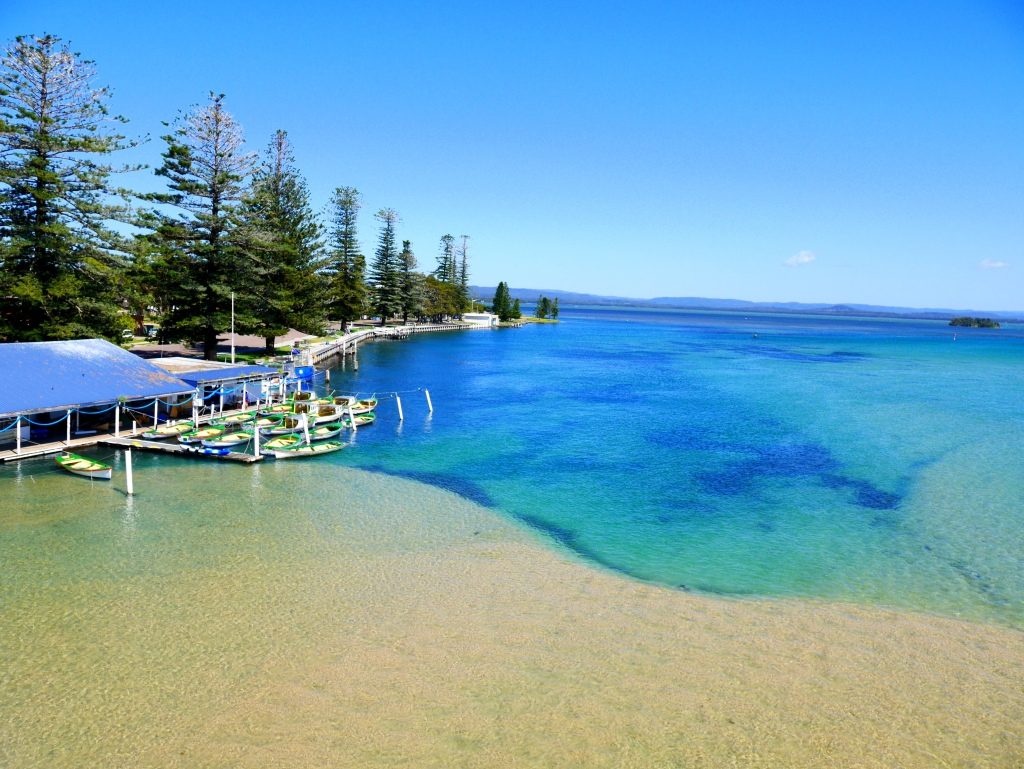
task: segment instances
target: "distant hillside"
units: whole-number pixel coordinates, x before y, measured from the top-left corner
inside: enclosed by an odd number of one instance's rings
[[[887,317],[906,317],[947,320],[959,316],[976,316],[981,315],[1020,322],[1024,312],[935,308],[919,308],[884,306],[861,304],[840,304],[785,302],[754,302],[743,300],[690,297],[659,297],[647,299],[589,294],[555,289],[509,288],[512,298],[518,298],[522,302],[534,302],[541,296],[558,299],[561,305],[580,305],[658,307],[681,309],[723,310],[750,312],[789,312],[815,314],[844,315]],[[495,293],[495,287],[470,286],[473,297],[489,302]]]

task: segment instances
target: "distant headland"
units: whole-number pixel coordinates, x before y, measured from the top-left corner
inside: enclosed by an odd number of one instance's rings
[[[755,302],[743,300],[690,297],[674,297],[638,298],[598,295],[554,289],[510,288],[512,298],[525,302],[534,302],[541,296],[558,297],[562,305],[586,305],[732,311],[758,313],[794,313],[841,316],[882,317],[946,320],[965,318],[992,321],[998,328],[998,322],[1024,322],[1024,310],[1012,311],[936,308],[917,308],[860,304],[840,304],[785,302]],[[494,295],[494,287],[470,286],[473,296],[488,297]]]

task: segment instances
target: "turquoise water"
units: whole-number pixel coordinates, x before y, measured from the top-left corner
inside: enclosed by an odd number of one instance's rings
[[[428,336],[364,347],[358,372],[333,370],[334,388],[382,393],[428,387],[436,409],[429,417],[422,393],[401,392],[405,421],[399,426],[396,403],[382,399],[380,425],[360,432],[348,463],[445,487],[533,526],[583,558],[634,577],[697,591],[729,595],[796,596],[858,601],[1024,626],[1024,328],[954,331],[942,322],[638,310],[571,309],[557,326]]]
[[[244,544],[284,558],[297,541],[293,517],[279,511],[316,508],[323,527],[337,526],[331,502],[339,493],[339,465],[440,486],[526,524],[585,561],[634,577],[688,590],[733,596],[794,596],[885,605],[1024,627],[1024,328],[957,331],[937,322],[564,308],[561,323],[512,329],[423,335],[361,347],[359,371],[332,369],[332,387],[381,397],[377,425],[362,429],[345,451],[308,462],[242,466],[137,454],[140,496],[126,501],[118,477],[110,485],[60,475],[47,459],[0,467],[0,551],[8,571],[8,594],[49,589],[92,572],[124,581],[149,570],[223,569],[258,515],[261,540]],[[371,484],[359,509],[371,515],[380,484]],[[360,486],[347,478],[345,508],[350,509]],[[430,414],[421,388],[429,389],[435,410]],[[397,391],[406,417],[398,421]],[[279,537],[266,527],[279,520]]]

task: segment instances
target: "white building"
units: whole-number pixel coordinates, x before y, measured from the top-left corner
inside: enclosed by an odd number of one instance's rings
[[[484,312],[471,312],[462,314],[462,321],[471,325],[485,327],[496,327],[498,324],[498,316],[492,313]]]

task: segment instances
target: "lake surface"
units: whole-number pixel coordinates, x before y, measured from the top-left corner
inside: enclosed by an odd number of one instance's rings
[[[335,485],[339,465],[398,476],[453,491],[541,534],[549,544],[595,566],[675,588],[729,596],[802,597],[880,605],[1024,627],[1024,328],[953,330],[942,322],[622,309],[566,308],[558,325],[430,334],[361,347],[358,370],[332,369],[331,387],[380,397],[377,425],[359,430],[351,447],[313,462],[249,467],[137,454],[138,501],[148,514],[130,526],[131,540],[146,545],[192,541],[182,531],[208,525],[209,510],[242,516],[283,507],[303,508]],[[90,568],[116,574],[121,555],[93,529],[111,524],[68,512],[122,510],[119,480],[105,486],[60,474],[46,458],[0,467],[0,543],[9,591],[45,579],[77,579]],[[173,556],[177,569],[214,563],[236,543],[214,537],[147,561],[142,552],[127,551],[122,579]],[[435,411],[429,414],[424,388],[430,391]]]
[[[363,347],[358,372],[333,370],[332,387],[379,394],[380,425],[361,431],[345,463],[441,486],[526,523],[586,560],[637,578],[690,590],[735,596],[798,596],[861,602],[1024,626],[1024,328],[952,330],[944,322],[572,307],[562,312],[561,323],[489,332],[437,334]],[[429,417],[418,387],[429,388],[436,411]],[[403,424],[388,392],[402,398]]]

